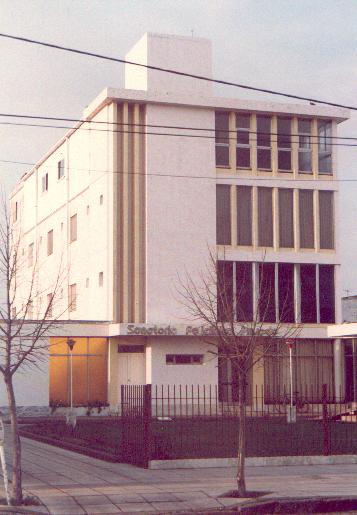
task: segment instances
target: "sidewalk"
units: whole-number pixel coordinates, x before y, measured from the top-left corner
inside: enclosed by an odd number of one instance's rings
[[[167,513],[172,511],[221,508],[234,505],[243,501],[235,499],[216,497],[235,488],[235,469],[231,467],[204,469],[154,470],[140,469],[131,465],[109,463],[23,438],[23,474],[24,486],[28,494],[38,496],[45,506],[44,513],[72,515],[82,514],[131,513],[137,512],[150,513]],[[346,496],[355,496],[357,491],[357,464],[341,464],[339,465],[328,465],[256,467],[247,467],[247,487],[251,490],[259,490],[272,493],[264,497],[296,497],[337,495]],[[33,509],[36,514],[41,511]]]

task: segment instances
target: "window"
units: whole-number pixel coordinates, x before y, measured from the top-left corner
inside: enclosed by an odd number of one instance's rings
[[[276,322],[275,301],[275,263],[259,263],[259,292],[258,296],[259,312],[259,317],[261,321],[266,322]]]
[[[100,287],[104,286],[103,285],[103,272],[101,272],[100,271],[98,280],[99,286]]]
[[[58,162],[58,179],[62,179],[60,178],[64,177],[65,173],[64,159],[63,159]]]
[[[90,207],[91,206],[87,205],[86,210],[86,214],[89,215],[90,211]]]
[[[233,312],[233,262],[218,261],[217,264],[217,317],[219,321],[227,321],[232,320]]]
[[[253,294],[252,271],[252,263],[248,262],[236,262],[235,264],[236,286],[236,290],[235,294],[236,300],[236,321],[249,321],[253,320]]]
[[[47,233],[47,254],[48,256],[52,254],[53,254],[53,230],[52,230]]]
[[[277,127],[278,135],[277,133],[278,156],[278,169],[282,171],[291,171],[291,118],[282,118],[278,117],[277,122]]]
[[[54,294],[50,293],[48,294],[47,295],[47,318],[52,318],[53,310],[53,295]]]
[[[12,216],[13,222],[16,222],[18,219],[18,203],[16,200],[12,205]]]
[[[215,115],[215,139],[216,161],[216,166],[229,166],[229,112],[217,112]]]
[[[335,299],[334,276],[334,265],[319,265],[319,295],[320,317],[320,323],[335,323]]]
[[[281,322],[292,323],[295,321],[294,306],[294,265],[289,263],[278,263],[278,291],[279,313],[279,319]]]
[[[16,319],[16,313],[17,315],[16,308],[17,307],[12,307],[11,310],[11,317],[12,319]]]
[[[283,248],[294,248],[294,227],[293,204],[293,189],[278,189],[279,213],[279,246]]]
[[[88,288],[90,283],[90,282],[89,278],[86,278],[86,288]]]
[[[104,198],[103,195],[100,195],[100,205],[103,205]]]
[[[33,259],[34,243],[30,243],[28,247],[28,267],[34,266],[33,265]]]
[[[273,215],[272,192],[272,188],[259,187],[258,190],[258,246],[269,247],[273,246]]]
[[[319,213],[320,247],[322,249],[334,249],[334,226],[333,203],[333,191],[324,191],[320,190],[319,193]]]
[[[236,148],[236,164],[237,168],[250,168],[250,115],[243,113],[237,113],[236,116],[237,145]]]
[[[331,149],[332,125],[330,121],[319,120],[318,123],[318,170],[319,174],[332,174],[332,156]]]
[[[63,231],[64,225],[62,221],[61,224],[61,233]]]
[[[313,204],[313,190],[299,190],[299,214],[300,236],[300,248],[314,249],[314,227]]]
[[[309,120],[300,119],[298,122],[299,144],[298,155],[298,164],[300,172],[308,173],[312,173],[312,159],[311,136],[311,121]]]
[[[77,307],[77,299],[76,284],[74,283],[69,286],[69,312],[76,311]]]
[[[70,242],[73,242],[77,240],[77,214],[76,214],[70,217]]]
[[[47,173],[42,176],[42,192],[44,192],[48,191],[48,173]]]
[[[310,402],[317,402],[321,401],[322,395],[322,384],[328,384],[333,397],[333,346],[331,341],[327,340],[303,340],[296,340],[292,350],[293,380],[293,392],[297,392]],[[289,349],[285,342],[277,342],[274,346],[270,346],[268,355],[264,359],[264,375],[265,381],[264,390],[264,398],[266,403],[273,402],[282,402],[286,394],[290,389],[289,356]]]
[[[316,287],[316,266],[312,264],[300,264],[300,277],[301,299],[301,323],[317,323],[317,310]]]
[[[73,370],[73,400],[74,406],[86,406],[99,402],[103,404],[107,403],[107,378],[108,356],[108,345],[106,339],[102,338],[76,338],[72,353],[73,358],[72,362]],[[71,393],[70,354],[66,339],[62,338],[51,338],[49,366],[49,396],[52,402],[62,402],[69,406]]]
[[[257,168],[262,169],[271,170],[271,117],[265,116],[257,116]]]
[[[237,186],[236,193],[237,191],[237,245],[252,245],[252,188],[249,186]]]
[[[203,362],[203,357],[205,357],[201,354],[167,354],[166,357],[166,364],[185,365],[201,365]]]
[[[27,318],[29,319],[33,319],[33,301],[31,300],[29,300],[27,304]]]
[[[216,234],[217,244],[224,245],[231,245],[231,215],[230,192],[230,186],[226,185],[216,185]]]

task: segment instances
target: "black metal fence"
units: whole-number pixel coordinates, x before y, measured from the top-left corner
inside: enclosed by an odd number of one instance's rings
[[[237,450],[239,422],[239,400],[233,384],[218,385],[159,385],[121,386],[121,410],[122,438],[121,449],[122,461],[146,467],[151,460],[165,459],[235,457]],[[247,423],[246,456],[270,456],[348,454],[357,453],[357,411],[352,403],[348,403],[325,385],[318,396],[312,387],[306,387],[302,393],[282,388],[277,392],[269,392],[266,387],[247,388],[245,396]],[[288,416],[296,414],[296,422],[288,422]]]

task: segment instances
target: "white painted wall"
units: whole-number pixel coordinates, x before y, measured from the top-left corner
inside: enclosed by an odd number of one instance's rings
[[[179,300],[176,288],[180,289],[178,277],[184,279],[185,271],[195,280],[206,267],[208,259],[208,248],[215,249],[215,215],[215,167],[214,146],[210,139],[163,136],[149,136],[147,146],[147,316],[147,322],[164,323],[183,323],[182,316],[188,317]],[[152,124],[203,127],[214,128],[214,112],[209,110],[149,104],[147,108],[147,123]]]
[[[151,364],[152,384],[177,385],[199,385],[197,384],[213,385],[218,383],[218,377],[217,358],[208,351],[213,349],[210,345],[194,338],[176,337],[163,337],[159,338],[147,338],[147,346],[150,350],[151,358]],[[166,365],[166,354],[204,354],[204,365]]]
[[[197,75],[212,77],[211,41],[206,39],[163,34],[145,33],[142,37],[127,54],[124,58],[128,61],[140,63]],[[212,95],[212,83],[187,77],[144,68],[132,65],[125,64],[125,88],[130,89],[182,93],[207,96]]]
[[[36,368],[22,368],[14,375],[14,382],[16,401],[18,406],[48,406],[49,400],[49,386],[48,363],[44,362],[40,364],[40,369]],[[0,379],[0,406],[7,406],[8,402],[4,383],[2,377]]]

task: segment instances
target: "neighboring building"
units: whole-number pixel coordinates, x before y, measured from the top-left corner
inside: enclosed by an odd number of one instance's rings
[[[348,118],[347,110],[315,105],[273,103],[214,97],[209,82],[126,65],[124,89],[106,89],[84,110],[84,121],[74,127],[20,180],[11,197],[14,225],[21,229],[29,274],[35,261],[40,264],[39,283],[44,286],[41,300],[34,302],[32,316],[42,313],[51,292],[51,281],[62,263],[69,270],[62,292],[62,301],[52,309],[63,312],[63,323],[51,340],[49,392],[44,388],[34,404],[69,400],[69,366],[67,337],[74,338],[74,399],[77,404],[107,400],[113,408],[119,403],[121,384],[213,384],[229,382],[235,367],[231,363],[219,365],[197,334],[201,329],[187,321],[187,313],[177,296],[178,276],[188,273],[194,281],[207,266],[209,248],[219,251],[219,274],[225,273],[235,295],[243,275],[247,293],[244,303],[247,314],[255,306],[257,286],[262,277],[273,294],[266,306],[266,322],[275,322],[284,309],[285,322],[302,322],[302,330],[294,349],[294,387],[300,391],[306,383],[319,392],[324,382],[339,391],[343,386],[343,351],[340,341],[327,339],[327,324],[341,322],[340,255],[335,221],[338,213],[336,147],[330,144],[339,123]],[[211,46],[206,39],[146,34],[125,57],[129,60],[211,77]],[[288,382],[287,350],[283,344],[281,351],[265,360],[264,369],[254,369],[252,381],[259,386],[274,381],[281,390]]]
[[[352,295],[354,296],[347,296],[342,298],[342,318],[343,322],[357,322],[357,295]]]

